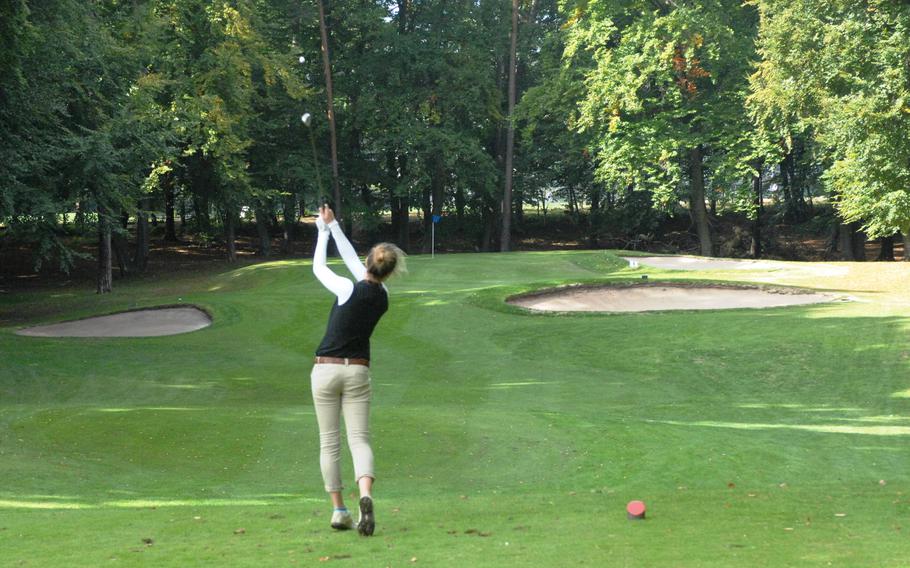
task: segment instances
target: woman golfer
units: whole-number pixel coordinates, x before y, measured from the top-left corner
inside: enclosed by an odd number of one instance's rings
[[[311,377],[312,391],[320,434],[320,464],[326,491],[330,494],[334,509],[330,525],[335,529],[346,530],[354,527],[352,516],[345,506],[342,495],[340,418],[343,413],[349,447],[353,458],[355,477],[360,491],[358,531],[363,536],[373,535],[375,524],[371,491],[375,477],[373,456],[369,436],[369,413],[371,397],[371,378],[369,373],[370,337],[378,321],[388,308],[388,294],[383,282],[392,275],[404,271],[404,254],[397,246],[387,243],[376,244],[370,251],[363,266],[328,206],[322,206],[316,221],[318,236],[313,265],[314,274],[322,284],[336,296],[325,334],[317,350]],[[331,272],[326,263],[326,251],[330,235],[333,239],[345,264],[354,277],[355,282]]]

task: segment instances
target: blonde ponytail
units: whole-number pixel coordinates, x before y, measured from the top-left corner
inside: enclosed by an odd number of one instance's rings
[[[402,274],[407,272],[406,263],[406,253],[392,243],[379,243],[372,248],[367,256],[367,260],[366,264],[368,272],[379,281],[384,281],[392,276]]]

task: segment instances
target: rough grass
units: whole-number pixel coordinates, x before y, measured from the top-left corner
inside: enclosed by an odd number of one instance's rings
[[[143,305],[195,303],[214,314],[214,326],[188,335],[143,339],[48,339],[14,336],[10,326],[0,332],[0,566],[197,565],[264,566],[344,562],[364,566],[817,566],[905,566],[910,521],[910,297],[905,290],[910,265],[829,263],[760,274],[710,272],[702,277],[851,291],[857,302],[781,309],[608,315],[533,315],[503,304],[504,297],[536,287],[622,278],[698,278],[694,273],[634,270],[606,251],[412,257],[408,278],[392,284],[392,307],[375,334],[373,433],[379,478],[376,488],[377,533],[372,539],[332,532],[318,468],[318,437],[309,392],[310,355],[321,336],[331,299],[314,280],[307,261],[283,261],[120,286],[112,296],[98,297],[87,291],[0,296],[0,309],[35,314],[30,323],[67,319]],[[649,504],[645,522],[626,521],[624,505],[634,498]]]

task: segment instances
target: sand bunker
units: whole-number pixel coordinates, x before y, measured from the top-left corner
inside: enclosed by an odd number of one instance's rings
[[[720,259],[701,257],[679,256],[653,256],[649,257],[621,257],[625,260],[634,268],[639,264],[663,269],[684,270],[772,270],[786,268],[787,264],[783,262],[730,259]]]
[[[26,328],[15,332],[20,335],[43,337],[150,337],[180,334],[198,330],[210,326],[213,320],[203,311],[194,307],[171,307],[166,308],[138,310],[54,324]]]
[[[827,302],[837,299],[833,295],[786,289],[774,289],[739,286],[683,285],[662,283],[658,284],[644,284],[631,286],[569,287],[538,293],[510,298],[508,302],[531,310],[542,311],[630,312],[676,310],[694,310],[779,307]]]
[[[830,263],[811,263],[787,261],[754,260],[746,259],[725,259],[709,257],[683,256],[658,256],[636,257],[627,256],[622,258],[628,262],[631,268],[647,267],[677,270],[712,270],[735,271],[762,271],[766,272],[787,271],[789,275],[812,277],[841,277],[849,274],[849,267]]]

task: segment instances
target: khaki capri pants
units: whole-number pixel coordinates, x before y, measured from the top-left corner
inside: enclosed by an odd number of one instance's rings
[[[320,435],[320,464],[326,492],[342,492],[340,418],[343,413],[349,448],[352,455],[356,480],[366,476],[374,479],[374,456],[370,445],[369,414],[372,390],[369,368],[362,365],[328,364],[314,364],[311,375],[311,387]]]

